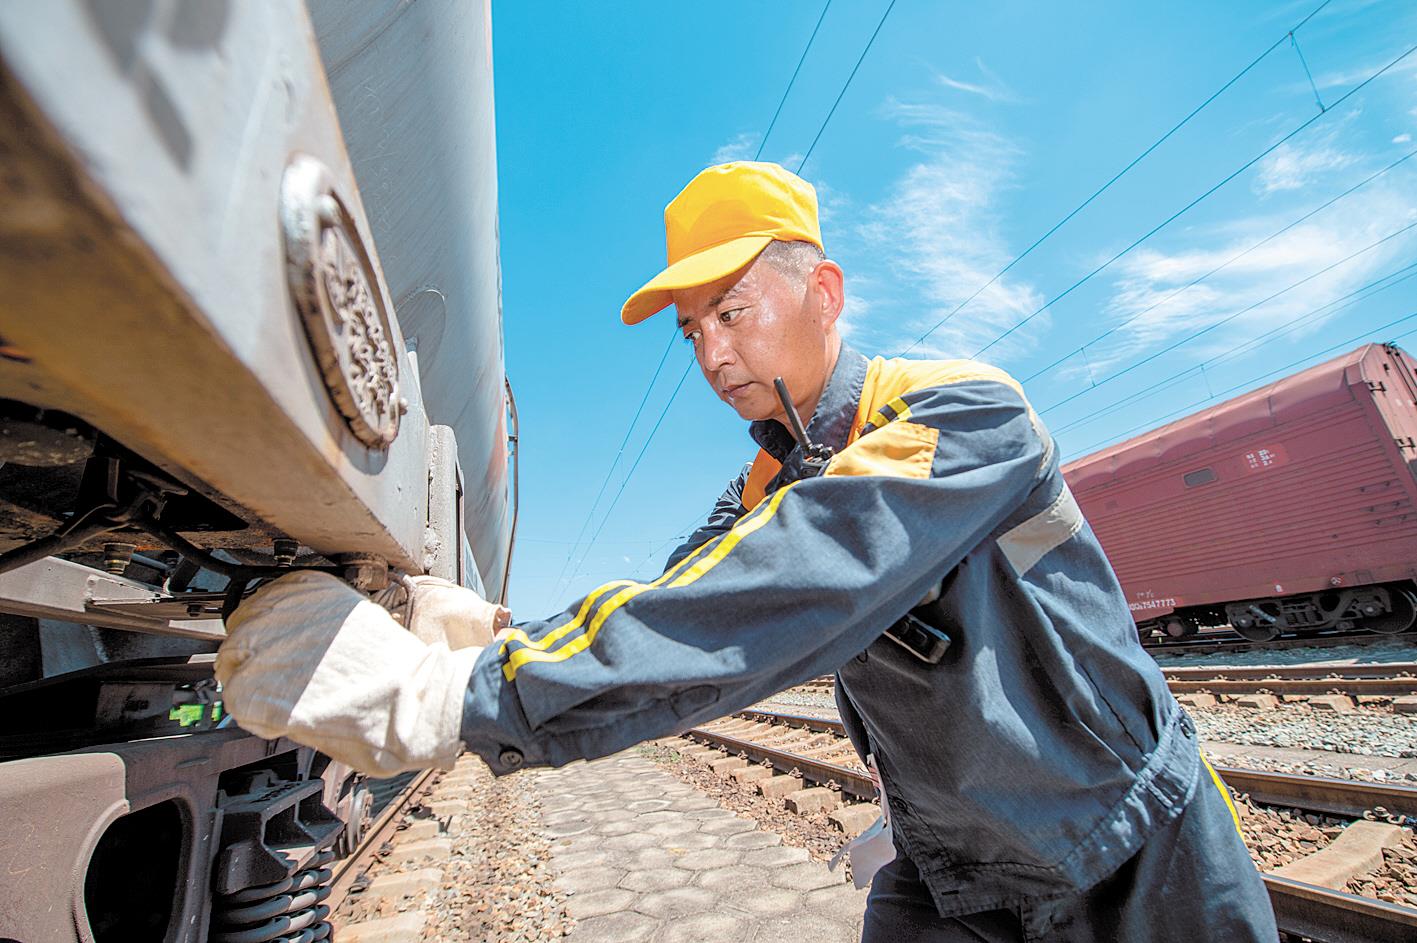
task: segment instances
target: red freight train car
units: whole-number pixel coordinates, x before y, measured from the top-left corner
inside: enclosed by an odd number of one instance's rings
[[[1417,381],[1409,355],[1392,345],[1366,345],[1347,354],[1066,465],[1063,472],[1120,579],[1141,635],[1189,636],[1201,626],[1228,624],[1246,638],[1262,641],[1287,633],[1359,628],[1388,633],[1406,631],[1417,615],[1417,477]]]

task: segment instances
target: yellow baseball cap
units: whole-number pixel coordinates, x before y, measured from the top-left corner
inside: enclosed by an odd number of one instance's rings
[[[740,161],[716,165],[699,173],[664,209],[668,266],[633,294],[621,309],[624,324],[637,324],[673,303],[671,291],[710,283],[734,272],[751,262],[773,240],[810,242],[822,248],[816,193],[810,184],[775,163]]]

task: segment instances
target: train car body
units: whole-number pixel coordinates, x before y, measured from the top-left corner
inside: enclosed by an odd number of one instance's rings
[[[1286,633],[1358,628],[1391,633],[1408,629],[1417,611],[1413,580],[1417,575],[1417,383],[1410,358],[1395,346],[1366,345],[1347,354],[1066,465],[1064,475],[1116,571],[1142,635],[1190,636],[1201,626],[1229,625],[1249,639],[1264,640]]]
[[[0,8],[0,605],[0,940],[201,941],[324,938],[330,861],[353,845],[371,799],[362,778],[305,747],[253,737],[223,719],[211,667],[223,620],[250,577],[318,565],[372,591],[393,574],[431,572],[501,598],[511,552],[508,403],[502,355],[489,4],[368,0],[149,3],[142,0],[58,0]]]

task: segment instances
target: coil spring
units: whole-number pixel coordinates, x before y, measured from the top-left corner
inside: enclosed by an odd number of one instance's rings
[[[327,920],[331,908],[321,903],[331,894],[332,871],[324,866],[334,859],[334,851],[328,850],[318,853],[306,868],[279,882],[249,888],[217,898],[213,905],[214,928],[209,938],[212,943],[315,943],[329,938],[333,927]]]

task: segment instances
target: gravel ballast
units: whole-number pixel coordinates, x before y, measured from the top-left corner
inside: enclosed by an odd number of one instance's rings
[[[459,763],[461,781],[455,788],[444,782],[435,786],[426,800],[405,815],[408,824],[430,821],[430,811],[452,796],[466,797],[467,811],[444,818],[448,826],[441,836],[451,844],[450,852],[434,860],[395,865],[396,854],[371,864],[360,884],[385,875],[440,869],[442,878],[434,889],[398,901],[352,892],[335,916],[337,926],[347,926],[420,910],[424,916],[422,941],[462,940],[483,943],[523,943],[560,938],[569,934],[575,923],[567,913],[565,895],[553,887],[556,876],[548,841],[542,830],[540,805],[528,780],[533,771],[496,779],[480,761]],[[395,834],[389,850],[400,841]]]

